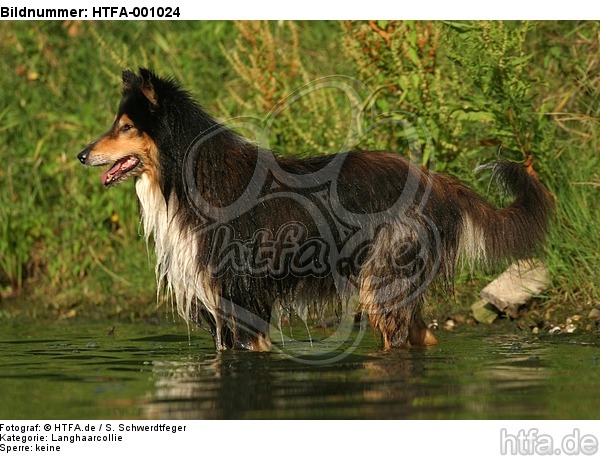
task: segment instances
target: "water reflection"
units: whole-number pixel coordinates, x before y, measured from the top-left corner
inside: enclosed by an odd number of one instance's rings
[[[282,343],[272,353],[214,352],[209,336],[194,334],[190,337],[168,327],[141,328],[137,325],[117,327],[116,335],[108,337],[104,327],[75,325],[36,329],[27,325],[20,327],[3,326],[0,341],[0,419],[105,419],[109,418],[196,419],[264,419],[359,418],[430,419],[475,418],[498,419],[559,418],[599,418],[600,347],[593,337],[528,337],[522,333],[510,335],[500,329],[495,335],[482,328],[440,334],[441,344],[431,348],[382,352],[370,333],[354,345],[357,335],[345,346],[313,336],[312,344],[306,340]]]
[[[374,348],[361,354],[355,353],[336,363],[320,365],[310,365],[298,363],[279,354],[229,352],[189,357],[179,361],[162,361],[154,364],[153,373],[156,392],[143,409],[147,418],[197,419],[202,418],[387,418],[494,417],[512,416],[521,418],[543,416],[546,407],[535,399],[544,393],[547,371],[542,360],[543,348],[527,347],[527,353],[517,351],[506,341],[496,345],[492,339],[482,346],[473,347],[470,339],[467,353],[451,353],[447,347],[402,351],[382,352]],[[522,397],[517,401],[507,401],[505,394],[512,392]]]

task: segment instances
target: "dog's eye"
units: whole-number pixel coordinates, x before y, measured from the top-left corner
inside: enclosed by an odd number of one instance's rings
[[[133,125],[129,124],[124,124],[126,125],[121,126],[120,131],[122,132],[126,132],[133,128]]]

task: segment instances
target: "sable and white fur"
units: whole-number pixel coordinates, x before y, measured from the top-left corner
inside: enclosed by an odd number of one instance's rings
[[[499,183],[516,197],[511,205],[498,210],[455,178],[428,172],[394,153],[359,151],[300,160],[281,157],[257,146],[215,121],[175,81],[163,79],[142,68],[139,73],[123,72],[123,96],[113,127],[77,155],[82,163],[92,166],[111,165],[101,180],[108,187],[134,176],[145,236],[154,240],[157,256],[156,273],[159,289],[165,288],[174,296],[180,316],[210,330],[217,349],[238,348],[261,350],[270,349],[269,322],[273,308],[319,308],[358,293],[360,307],[381,334],[385,348],[433,344],[437,342],[421,318],[424,290],[436,279],[451,285],[459,257],[484,266],[508,259],[529,258],[541,246],[547,231],[553,203],[544,187],[519,164],[501,161],[488,166]]]

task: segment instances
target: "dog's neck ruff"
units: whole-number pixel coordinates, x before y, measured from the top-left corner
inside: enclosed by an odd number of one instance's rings
[[[141,205],[141,220],[147,245],[151,235],[153,235],[157,259],[155,270],[158,289],[158,293],[164,290],[169,297],[174,297],[176,302],[179,315],[189,322],[191,309],[195,307],[195,298],[199,299],[210,313],[216,316],[216,297],[205,280],[205,273],[198,267],[198,241],[192,228],[183,224],[177,212],[179,202],[173,191],[169,197],[168,204],[159,186],[154,183],[146,174],[142,174],[137,180],[135,185],[137,195]]]

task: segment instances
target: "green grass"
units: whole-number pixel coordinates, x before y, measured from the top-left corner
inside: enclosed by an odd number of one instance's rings
[[[547,253],[554,284],[544,300],[546,307],[581,313],[600,302],[600,214],[600,184],[598,151],[600,106],[598,22],[488,23],[396,23],[378,20],[375,26],[361,23],[312,22],[256,24],[219,22],[9,22],[0,25],[0,218],[0,315],[48,315],[61,318],[80,314],[131,317],[156,313],[153,262],[140,235],[137,203],[131,182],[106,192],[96,171],[83,169],[75,158],[78,151],[110,126],[119,99],[121,69],[145,66],[180,79],[211,112],[222,118],[239,115],[267,116],[270,104],[315,78],[335,74],[347,75],[366,83],[373,96],[366,108],[410,112],[424,119],[434,140],[409,153],[425,163],[434,160],[437,169],[448,169],[486,192],[488,179],[473,181],[472,170],[477,163],[492,160],[499,140],[519,158],[533,153],[536,169],[557,200],[557,214]],[[343,135],[349,105],[338,92],[307,97],[284,113],[273,129],[272,146],[303,155],[335,149]],[[362,146],[407,148],[396,130],[383,128],[362,139]],[[459,302],[469,301],[477,287],[466,275],[457,288]]]
[[[193,90],[205,94],[208,105],[218,96],[228,66],[216,43],[231,34],[231,25],[224,23],[82,23],[4,23],[1,32],[2,60],[0,130],[2,134],[0,145],[0,191],[2,235],[0,239],[0,279],[6,296],[17,295],[42,301],[45,308],[54,309],[60,314],[82,304],[85,309],[112,301],[114,313],[132,301],[150,302],[154,299],[153,276],[144,242],[138,234],[137,202],[130,182],[112,191],[105,191],[100,184],[98,173],[86,170],[77,163],[76,153],[110,126],[120,97],[120,73],[125,67],[149,66],[187,80],[186,74],[194,74]],[[183,46],[186,50],[185,56],[175,51]]]

